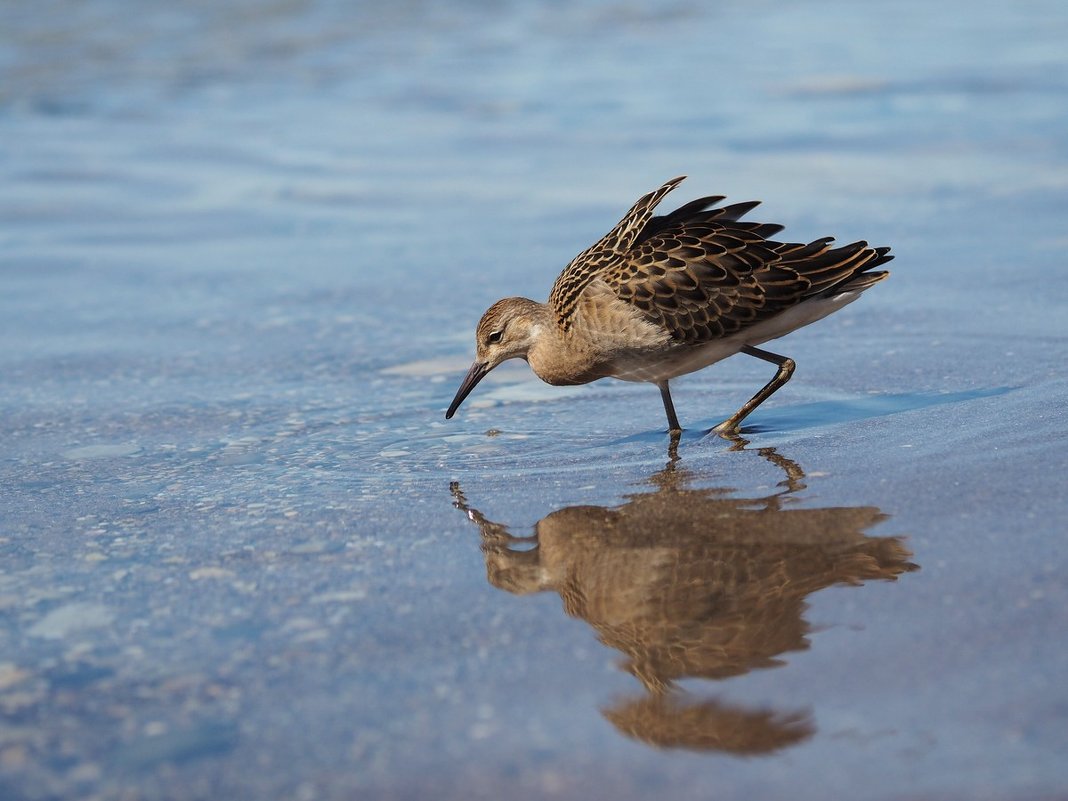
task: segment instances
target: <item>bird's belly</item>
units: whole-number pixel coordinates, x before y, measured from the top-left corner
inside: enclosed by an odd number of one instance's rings
[[[611,375],[622,380],[654,383],[666,380],[701,369],[737,353],[746,342],[737,335],[729,339],[723,339],[699,345],[681,345],[659,353],[618,359],[613,365]]]
[[[676,345],[657,352],[646,352],[616,359],[612,365],[610,375],[623,380],[654,383],[667,380],[699,370],[735,354],[745,345],[755,346],[783,336],[797,329],[823,318],[859,297],[860,292],[845,292],[831,297],[814,298],[803,302],[769,319],[751,326],[728,337],[697,345]]]
[[[742,331],[745,344],[756,345],[784,336],[793,331],[810,324],[836,311],[859,297],[861,293],[856,291],[846,291],[830,297],[817,297],[802,302],[769,319]]]

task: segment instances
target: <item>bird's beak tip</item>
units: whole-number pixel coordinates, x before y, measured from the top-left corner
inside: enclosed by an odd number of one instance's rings
[[[479,381],[488,373],[490,368],[488,364],[475,361],[464,378],[451,404],[445,415],[446,419],[451,419],[463,401]]]

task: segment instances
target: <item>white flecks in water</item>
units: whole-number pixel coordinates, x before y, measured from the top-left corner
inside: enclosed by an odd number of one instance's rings
[[[340,590],[323,593],[313,596],[309,599],[310,603],[318,604],[339,603],[352,603],[362,601],[366,599],[368,595],[367,588],[361,586],[348,590]]]
[[[481,435],[464,433],[466,434],[459,434],[449,435],[442,437],[442,441],[449,443],[462,444],[475,441],[481,439]]]
[[[2,662],[0,665],[0,692],[1,692],[23,681],[32,675],[30,671],[20,668],[12,662]]]
[[[61,639],[86,630],[104,627],[110,625],[114,618],[114,614],[101,604],[89,602],[72,602],[59,607],[48,613],[29,628],[27,632],[30,636],[46,639]]]
[[[435,358],[418,360],[385,368],[380,371],[384,375],[415,377],[424,377],[439,376],[443,378],[446,374],[455,373],[461,376],[470,366],[470,360],[459,356],[446,356]]]
[[[136,443],[122,443],[120,444],[102,444],[83,446],[70,449],[63,453],[63,457],[71,461],[113,458],[137,455],[142,450]]]
[[[493,388],[478,400],[485,399],[495,401],[555,401],[589,392],[589,388],[585,386],[571,386],[559,387],[550,385],[535,379]]]
[[[203,567],[192,570],[189,574],[189,578],[194,581],[228,579],[233,578],[237,575],[233,571],[225,568],[215,567]]]

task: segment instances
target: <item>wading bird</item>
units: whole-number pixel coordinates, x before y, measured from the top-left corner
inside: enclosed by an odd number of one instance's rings
[[[684,179],[683,175],[640,198],[617,225],[599,241],[576,257],[555,281],[546,304],[519,297],[500,299],[485,312],[476,329],[476,358],[445,414],[450,419],[477,383],[504,360],[524,358],[538,377],[552,385],[584,384],[605,377],[653,383],[659,387],[671,433],[681,431],[669,390],[669,381],[740,352],[778,365],[777,374],[733,415],[712,430],[723,433],[736,432],[742,420],[789,380],[795,367],[793,360],[757,347],[835,312],[890,274],[873,269],[893,259],[887,247],[870,248],[864,240],[834,249],[831,236],[805,244],[780,242],[770,238],[784,229],[781,225],[741,220],[759,201],[715,207],[724,197],[702,197],[662,216],[652,216],[657,204]]]

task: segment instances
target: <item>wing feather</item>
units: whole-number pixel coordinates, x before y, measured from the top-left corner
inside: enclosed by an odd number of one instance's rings
[[[549,305],[554,309],[561,324],[566,329],[570,324],[570,318],[573,313],[579,297],[593,279],[606,271],[618,266],[632,248],[642,231],[653,218],[653,210],[666,195],[681,183],[685,176],[680,176],[667,182],[657,189],[641,197],[613,229],[600,240],[574,258],[557,279],[549,294]]]
[[[811,297],[867,287],[885,277],[886,273],[869,271],[893,258],[887,248],[870,248],[863,240],[834,249],[831,236],[804,243],[779,242],[771,238],[783,231],[782,225],[741,220],[760,203],[756,201],[717,206],[725,197],[707,196],[690,202],[663,216],[652,216],[656,205],[683,180],[680,176],[641,198],[606,236],[574,258],[555,283],[548,299],[562,327],[567,329],[582,294],[594,279],[603,282],[622,300],[637,309],[651,322],[663,327],[678,343],[699,344],[729,335],[774,316]]]
[[[665,328],[678,343],[696,344],[727,336],[772,317],[809,298],[845,289],[862,289],[886,275],[867,271],[891,258],[887,248],[870,248],[862,241],[833,249],[831,236],[806,243],[782,243],[769,238],[783,230],[780,225],[738,220],[758,205],[755,201],[709,210],[706,204],[723,199],[716,197],[692,202],[663,217],[653,218],[618,265],[601,273],[599,277],[625,302],[633,303],[650,321]]]

